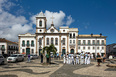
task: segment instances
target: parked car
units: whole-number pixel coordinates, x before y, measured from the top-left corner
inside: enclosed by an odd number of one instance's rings
[[[12,55],[7,58],[7,62],[13,62],[24,61],[24,56],[21,54],[14,54]]]
[[[32,55],[34,54],[30,55],[30,59],[38,59],[38,55]]]
[[[0,64],[4,64],[5,61],[3,56],[1,54],[0,56]]]

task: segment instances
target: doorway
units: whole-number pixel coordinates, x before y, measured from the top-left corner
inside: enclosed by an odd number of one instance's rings
[[[29,55],[30,53],[30,48],[26,48],[26,55]]]

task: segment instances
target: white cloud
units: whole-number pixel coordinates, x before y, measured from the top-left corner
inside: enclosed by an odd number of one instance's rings
[[[0,0],[0,38],[5,38],[12,41],[18,41],[18,35],[20,34],[24,34],[28,32],[33,33],[36,31],[36,28],[32,26],[35,24],[36,24],[36,20],[35,18],[37,14],[30,17],[30,20],[28,20],[23,16],[16,16],[12,14],[7,11],[4,10],[10,10],[11,7],[15,5],[15,4],[7,0]],[[53,16],[54,18],[53,23],[54,21],[54,26],[57,28],[64,25],[69,26],[73,21],[72,16],[71,18],[71,14],[70,16],[66,16],[66,15],[63,11],[55,12],[51,12],[47,10],[46,9],[45,13],[44,13],[47,19],[47,28],[51,26],[52,21],[51,17]],[[9,6],[5,7],[6,4],[10,4]]]
[[[69,16],[67,16],[67,20],[66,25],[69,26],[73,21],[74,23],[74,19],[72,19],[71,15]]]
[[[0,18],[1,16],[0,21],[0,38],[5,38],[12,41],[18,41],[18,34],[20,34],[28,32],[33,29],[32,26],[32,24],[27,24],[28,20],[25,20],[27,19],[23,16],[17,16],[13,15],[8,12],[6,12],[3,8],[3,7],[5,4],[7,0],[2,1],[4,0],[0,0]],[[8,6],[7,9],[11,7],[12,6]]]

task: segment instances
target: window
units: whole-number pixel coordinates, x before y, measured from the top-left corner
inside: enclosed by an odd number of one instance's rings
[[[31,46],[34,46],[34,41],[32,39],[31,44]]]
[[[25,46],[25,41],[23,39],[22,44],[22,46]]]
[[[47,45],[49,45],[49,38],[47,38]]]
[[[80,47],[77,48],[80,49]]]
[[[84,39],[83,42],[84,46],[86,44]]]
[[[29,41],[27,41],[27,46],[29,46]]]
[[[78,43],[78,45],[81,45],[81,40],[79,40]]]
[[[95,45],[95,40],[93,40],[92,44]]]
[[[90,50],[90,47],[87,48]]]
[[[70,32],[70,38],[72,38],[72,34]]]
[[[104,48],[105,47],[102,47],[102,51]]]
[[[92,48],[95,49],[95,47]]]
[[[75,38],[75,33],[73,33],[73,38]]]
[[[70,40],[70,45],[72,42],[72,40]]]
[[[32,55],[34,53],[34,49],[32,49],[31,51]]]
[[[26,50],[22,49],[22,53],[26,52],[24,51]]]
[[[104,45],[104,40],[102,40],[102,45]]]
[[[63,38],[63,45],[65,45],[65,38]]]
[[[73,44],[75,44],[75,40],[73,40]]]
[[[39,38],[39,45],[42,45],[42,38]]]
[[[42,31],[41,29],[40,32]]]
[[[40,19],[39,24],[39,26],[42,26],[42,21]]]
[[[52,37],[51,40],[51,44],[54,44],[54,41]]]
[[[65,30],[62,31],[65,32]]]
[[[88,40],[88,45],[90,45],[90,40]]]
[[[99,47],[96,48],[99,49]]]
[[[83,47],[83,50],[85,50],[85,47]]]
[[[58,45],[58,38],[55,38],[55,45]]]
[[[97,40],[97,44],[99,45],[99,40]]]

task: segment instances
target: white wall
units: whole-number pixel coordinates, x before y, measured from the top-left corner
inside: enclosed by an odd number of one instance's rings
[[[26,43],[27,45],[27,40],[29,40],[29,45],[30,43],[29,49],[30,47],[30,52],[31,54],[31,49],[34,49],[34,54],[36,54],[36,39],[33,37],[21,37],[20,40],[20,53],[22,53],[22,49],[25,49],[25,54],[26,52],[26,47],[27,49]],[[23,39],[25,42],[25,46],[23,48],[22,43]],[[31,42],[33,39],[34,43],[34,47],[31,46]]]

